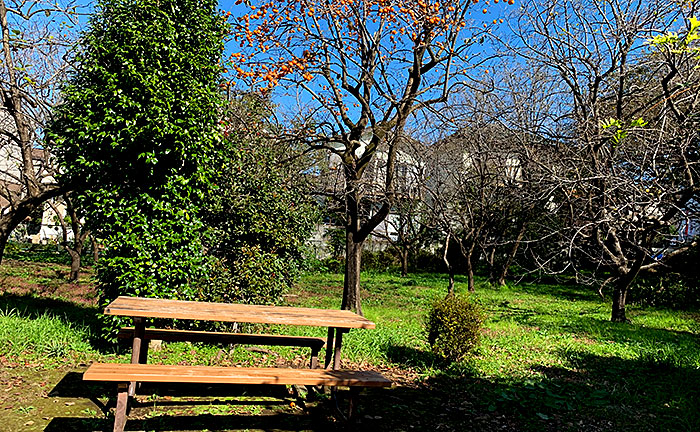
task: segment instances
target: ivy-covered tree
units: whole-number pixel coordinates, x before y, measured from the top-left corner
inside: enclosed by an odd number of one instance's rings
[[[211,179],[211,157],[220,144],[220,129],[217,124],[222,100],[219,89],[225,20],[217,11],[217,2],[212,0],[100,0],[76,55],[75,69],[63,90],[63,103],[57,110],[50,129],[64,173],[62,180],[78,191],[92,231],[104,241],[105,249],[98,266],[98,278],[102,303],[120,294],[191,299],[197,295],[197,281],[205,276],[206,262],[202,241],[204,225],[199,216],[205,192]]]

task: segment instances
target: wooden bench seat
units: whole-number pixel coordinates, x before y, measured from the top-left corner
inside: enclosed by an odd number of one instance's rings
[[[127,364],[93,363],[83,375],[83,380],[102,381],[127,382],[133,381],[142,382],[179,382],[198,383],[255,384],[335,386],[385,387],[390,386],[391,382],[379,373],[372,371],[353,371],[318,369],[256,368],[197,366],[142,364]]]
[[[94,363],[84,373],[83,380],[96,381],[110,381],[119,383],[114,429],[115,432],[122,432],[125,426],[128,407],[128,383],[132,381],[141,382],[172,383],[248,384],[297,385],[324,386],[347,386],[352,388],[348,416],[352,414],[354,396],[358,387],[391,387],[391,382],[379,373],[372,371],[349,371],[318,369],[254,368],[139,364],[120,364]]]

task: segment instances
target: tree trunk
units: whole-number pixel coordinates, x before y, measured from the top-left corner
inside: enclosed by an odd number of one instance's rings
[[[402,277],[406,277],[408,272],[408,262],[409,252],[408,248],[403,248],[400,253],[401,257],[401,275]]]
[[[638,275],[646,258],[646,256],[643,250],[639,249],[636,254],[632,265],[629,270],[620,272],[621,274],[616,281],[613,296],[613,301],[611,317],[611,322],[631,322],[626,316],[625,308],[626,304],[626,299],[629,288],[634,280]]]
[[[92,247],[93,261],[93,265],[97,263],[99,258],[99,246],[97,241],[94,235],[89,235]]]
[[[64,249],[69,255],[71,259],[71,267],[69,281],[76,282],[79,278],[79,274],[81,266],[81,257],[85,238],[89,235],[89,231],[83,231],[79,216],[68,194],[65,194],[63,198],[68,215],[71,219],[71,227],[74,238],[72,246],[68,239],[68,226],[58,206],[50,200],[46,202],[52,209],[61,226],[63,239],[61,244]]]
[[[486,261],[488,265],[489,269],[489,279],[492,284],[497,278],[496,273],[495,259],[496,249],[497,249],[496,245],[492,245],[487,252],[485,250]]]
[[[626,278],[620,278],[616,283],[613,295],[613,301],[611,319],[612,322],[628,322],[625,311],[627,291],[628,291],[629,283],[625,283],[624,280]]]
[[[455,277],[454,276],[454,269],[450,262],[449,263],[448,254],[449,244],[451,239],[451,235],[447,235],[445,242],[443,257],[443,261],[444,261],[447,267],[449,280],[448,281],[448,296],[453,296],[454,294]]]
[[[504,286],[506,277],[509,269],[516,255],[525,233],[527,225],[523,222],[521,225],[520,230],[511,249],[509,254],[503,264],[500,273],[498,277],[497,282],[499,286]]]
[[[0,263],[1,265],[4,254],[4,250],[8,240],[11,231],[7,233],[6,234],[5,229],[0,229]]]
[[[360,221],[360,202],[359,181],[354,171],[346,167],[345,171],[346,187],[345,185],[346,207],[346,249],[345,258],[344,291],[341,305],[341,309],[348,310],[354,310],[357,314],[362,315],[360,292],[361,262],[361,254],[363,241],[359,239]]]
[[[453,266],[449,265],[451,266],[448,266],[448,296],[454,296],[455,294],[455,274]]]
[[[344,283],[344,291],[341,309],[354,310],[357,314],[362,315],[361,301],[360,296],[360,282],[361,260],[362,247],[363,243],[355,241],[353,233],[348,232],[346,238],[346,253]]]
[[[472,259],[473,253],[476,243],[477,242],[472,242],[469,247],[465,254],[465,258],[467,270],[468,282],[468,288],[469,292],[475,292],[474,269],[473,271]]]
[[[81,265],[81,254],[82,246],[79,250],[66,249],[71,257],[71,267],[69,280],[73,282],[78,282]]]

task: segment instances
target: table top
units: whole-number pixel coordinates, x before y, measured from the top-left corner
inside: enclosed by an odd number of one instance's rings
[[[104,313],[108,315],[153,318],[163,318],[197,320],[277,324],[345,328],[359,328],[374,329],[376,324],[348,310],[324,309],[293,307],[203,302],[120,296],[105,308]]]

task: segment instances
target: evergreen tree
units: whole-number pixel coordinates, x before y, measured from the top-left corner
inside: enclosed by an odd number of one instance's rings
[[[207,267],[202,242],[205,227],[199,216],[205,194],[211,180],[212,157],[221,141],[217,120],[221,104],[219,88],[224,35],[227,31],[225,21],[217,11],[217,2],[213,0],[100,0],[82,40],[76,58],[76,67],[63,91],[63,104],[57,109],[50,130],[64,174],[62,180],[79,191],[91,230],[103,239],[106,248],[99,264],[98,279],[102,305],[119,295],[131,295],[191,299],[198,295],[196,284]]]

